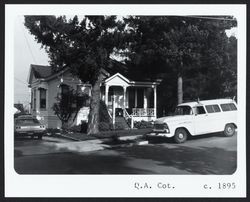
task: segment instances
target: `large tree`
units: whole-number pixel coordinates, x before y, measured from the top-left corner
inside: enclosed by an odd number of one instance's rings
[[[217,91],[213,94],[207,87],[214,88],[216,83],[221,89],[224,84],[219,76],[224,77],[225,73],[232,75],[235,69],[229,67],[232,56],[231,52],[235,49],[230,46],[230,41],[226,34],[225,30],[229,29],[236,25],[236,21],[230,16],[224,16],[211,18],[205,17],[157,16],[131,16],[125,19],[127,26],[127,31],[126,44],[124,53],[127,58],[126,62],[130,67],[131,77],[135,77],[139,78],[143,75],[148,78],[152,79],[159,78],[163,78],[162,85],[158,88],[162,90],[162,96],[158,100],[163,103],[168,103],[171,107],[178,103],[183,102],[183,96],[187,99],[193,99],[198,97],[203,98],[212,98],[217,92],[217,97],[225,95]],[[216,74],[218,70],[222,74]],[[230,81],[230,79],[225,80]]]
[[[36,41],[41,44],[48,54],[50,60],[50,64],[56,72],[67,67],[71,68],[72,73],[76,75],[84,82],[90,82],[92,85],[92,90],[88,123],[88,134],[95,134],[99,132],[98,128],[99,118],[100,94],[100,88],[101,80],[100,73],[101,69],[109,65],[110,57],[119,41],[120,30],[122,30],[122,23],[116,20],[116,16],[86,16],[79,22],[77,15],[73,19],[67,20],[65,16],[55,17],[57,16],[25,16],[25,25],[31,34],[35,36]]]

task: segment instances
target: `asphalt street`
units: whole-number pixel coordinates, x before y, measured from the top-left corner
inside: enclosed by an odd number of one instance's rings
[[[30,139],[19,139],[15,140],[14,165],[16,172],[20,174],[179,174],[202,174],[206,175],[213,174],[233,174],[237,167],[237,135],[230,137],[224,137],[218,134],[209,135],[192,138],[183,144],[174,144],[171,140],[150,138],[149,144],[118,147],[96,151],[86,152],[81,152],[64,149],[59,151],[55,146],[57,144],[70,142],[67,140],[58,138],[46,137],[42,140]]]

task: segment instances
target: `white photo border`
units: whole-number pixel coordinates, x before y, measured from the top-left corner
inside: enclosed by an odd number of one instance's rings
[[[5,152],[5,197],[246,197],[246,43],[246,5],[240,4],[218,4],[214,5],[198,4],[190,4],[168,5],[162,4],[152,5],[140,4],[108,5],[102,4],[90,5],[78,4],[80,5],[33,4],[17,4],[13,5],[5,5],[5,110],[4,140]],[[238,84],[237,88],[238,96],[238,131],[237,142],[237,169],[235,173],[231,175],[126,175],[50,175],[21,175],[15,172],[14,167],[14,146],[13,131],[13,114],[9,113],[12,109],[14,102],[14,27],[16,17],[22,15],[231,15],[236,17],[238,23],[237,27],[238,49]],[[135,182],[155,184],[159,182],[169,183],[173,183],[176,188],[172,190],[167,190],[154,189],[150,190],[144,189],[138,190],[133,187]],[[214,188],[218,182],[234,182],[237,188],[233,190],[223,190],[215,189],[207,190],[203,187],[206,183]]]

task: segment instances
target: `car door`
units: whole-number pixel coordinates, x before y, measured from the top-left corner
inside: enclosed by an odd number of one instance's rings
[[[199,134],[209,133],[210,123],[208,122],[209,118],[209,117],[205,110],[203,106],[198,106],[194,107],[195,116],[194,119],[195,135],[201,135]]]
[[[208,105],[205,105],[206,112],[208,113],[208,123],[209,131],[207,131],[211,133],[216,132],[223,131],[224,127],[225,127],[223,114],[220,109],[218,105],[219,104],[212,104]]]

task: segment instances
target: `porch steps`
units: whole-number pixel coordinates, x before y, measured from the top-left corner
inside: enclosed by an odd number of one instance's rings
[[[120,129],[130,129],[130,128],[124,117],[116,117],[115,120],[115,128]]]

